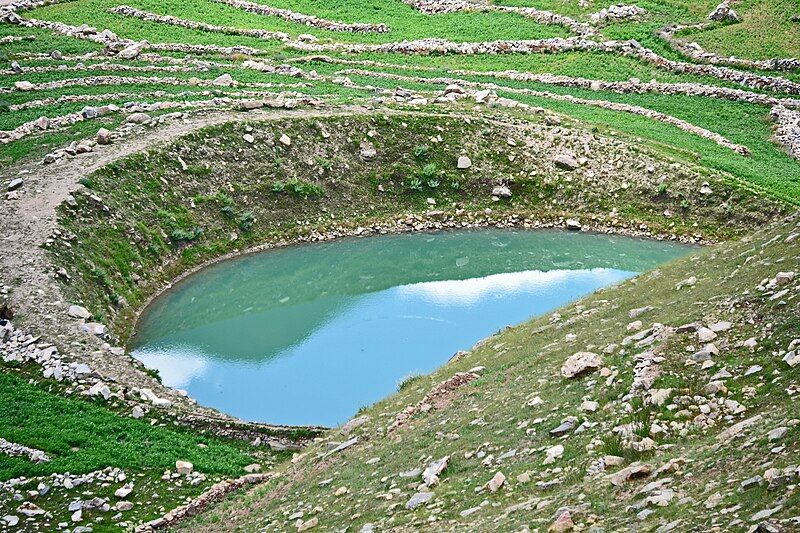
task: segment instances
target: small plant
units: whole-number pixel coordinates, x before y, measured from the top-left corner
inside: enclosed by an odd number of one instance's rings
[[[666,182],[663,182],[659,184],[658,189],[658,196],[662,196],[666,195],[668,190],[668,186]]]
[[[423,177],[427,180],[431,180],[436,176],[437,172],[437,167],[435,163],[427,163],[422,169],[421,173]]]
[[[235,216],[235,212],[232,206],[228,205],[224,205],[221,209],[221,211],[224,217],[228,219],[233,219]]]
[[[685,197],[680,203],[680,207],[685,210],[688,210],[690,206],[690,203],[687,198],[686,200]]]
[[[410,190],[420,192],[423,190],[422,183],[422,181],[418,178],[414,177],[409,180],[408,186]]]
[[[199,177],[206,176],[211,173],[211,169],[205,166],[195,165],[188,165],[185,172],[188,174]]]
[[[170,239],[174,242],[190,242],[195,240],[200,237],[204,233],[201,227],[196,226],[190,229],[177,228],[172,231],[170,235]]]
[[[286,186],[284,182],[278,181],[273,182],[271,189],[273,193],[280,193],[284,192]]]
[[[424,376],[419,373],[412,373],[407,375],[400,379],[397,386],[397,390],[401,391],[409,387],[419,380]]]
[[[294,179],[287,183],[287,186],[290,192],[297,196],[306,198],[311,197],[319,197],[324,194],[324,190],[319,186],[315,184],[301,180]]]
[[[427,181],[428,188],[429,187],[435,189],[439,187],[440,183],[438,180],[434,179],[431,179]]]
[[[450,184],[451,189],[455,191],[459,191],[461,186],[459,181],[453,180]]]
[[[237,220],[237,224],[239,228],[243,231],[247,232],[251,231],[254,223],[255,217],[253,213],[248,211],[242,214]]]
[[[89,189],[93,189],[94,185],[94,184],[90,177],[84,177],[79,179],[79,183],[85,187]]]
[[[427,158],[429,154],[429,147],[426,145],[418,145],[414,147],[413,152],[414,157],[419,160]]]
[[[624,457],[624,446],[621,437],[617,434],[610,434],[612,435],[607,435],[602,438],[603,442],[601,450],[602,454],[620,457]]]

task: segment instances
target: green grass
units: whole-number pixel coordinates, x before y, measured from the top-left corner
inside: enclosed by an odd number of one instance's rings
[[[242,473],[242,467],[254,461],[239,445],[234,446],[209,437],[203,437],[188,431],[167,427],[151,426],[149,418],[137,420],[123,416],[89,400],[67,398],[47,391],[48,384],[32,384],[12,374],[3,371],[0,375],[0,432],[7,440],[45,451],[52,458],[50,462],[34,464],[26,459],[0,455],[0,479],[5,480],[15,477],[45,475],[55,472],[85,473],[111,466],[133,470],[162,469],[174,469],[176,460],[189,460],[201,473],[235,475]],[[206,447],[197,447],[202,442]]]

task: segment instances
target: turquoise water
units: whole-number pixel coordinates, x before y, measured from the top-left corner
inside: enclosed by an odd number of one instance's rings
[[[166,385],[186,389],[199,402],[247,420],[286,424],[338,425],[353,415],[359,408],[388,396],[405,375],[432,372],[455,353],[509,325],[517,324],[691,251],[691,247],[622,237],[553,231],[480,230],[377,236],[290,247],[229,260],[204,268],[158,298],[143,314],[134,337],[134,355],[149,367],[158,369]]]

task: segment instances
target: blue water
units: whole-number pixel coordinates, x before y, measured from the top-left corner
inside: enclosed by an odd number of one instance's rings
[[[347,420],[362,406],[371,404],[393,392],[402,378],[412,373],[427,373],[442,365],[456,352],[505,327],[551,311],[571,301],[688,252],[692,248],[671,244],[609,236],[546,231],[518,231],[488,229],[430,234],[421,233],[353,239],[293,247],[241,257],[211,266],[184,280],[155,301],[139,321],[133,354],[149,367],[158,369],[166,385],[186,389],[201,403],[248,420],[285,424],[311,424],[335,426]]]

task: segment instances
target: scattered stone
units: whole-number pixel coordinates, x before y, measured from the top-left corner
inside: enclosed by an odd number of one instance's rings
[[[417,492],[412,496],[406,504],[406,508],[412,510],[426,503],[432,499],[434,495],[432,492]]]
[[[502,472],[498,471],[486,485],[488,489],[492,492],[496,492],[505,484],[506,478]]]
[[[104,128],[100,128],[96,135],[96,140],[97,144],[102,145],[106,145],[111,144],[112,140],[111,139],[111,133],[108,129]]]
[[[279,142],[285,146],[287,146],[287,147],[291,145],[291,140],[286,134],[282,134],[279,139]]]
[[[92,315],[87,309],[81,306],[77,305],[71,305],[68,309],[67,314],[72,317],[82,319],[90,319]]]
[[[450,456],[445,456],[440,459],[434,461],[423,471],[422,475],[423,481],[427,487],[431,487],[439,483],[439,475],[446,469],[449,462]]]
[[[467,169],[471,167],[472,163],[470,158],[462,155],[458,158],[457,163],[457,168],[460,169]]]
[[[569,171],[573,171],[579,168],[580,166],[579,162],[571,155],[566,153],[561,153],[554,158],[554,162],[557,167]]]

